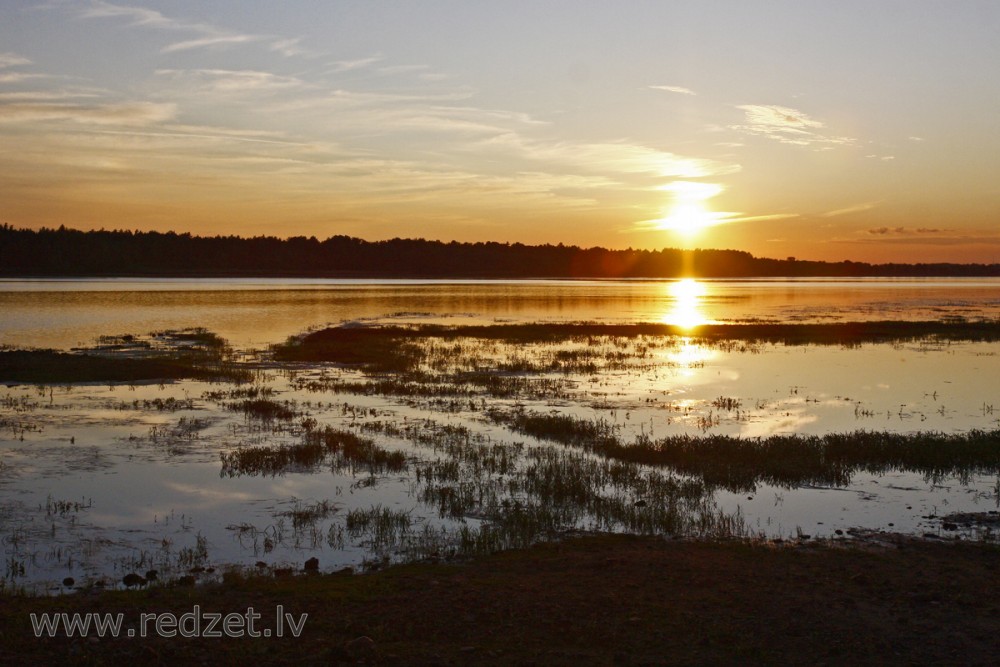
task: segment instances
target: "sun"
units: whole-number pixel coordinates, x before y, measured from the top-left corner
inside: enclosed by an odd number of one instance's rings
[[[671,208],[667,216],[662,219],[658,225],[660,229],[673,231],[685,236],[692,236],[716,223],[712,213],[699,203],[677,205]]]
[[[720,223],[725,219],[726,214],[711,211],[705,202],[720,193],[723,188],[718,184],[688,181],[675,181],[660,188],[671,193],[673,202],[663,218],[659,219],[656,224],[657,228],[674,232],[686,237],[694,236],[705,229]]]

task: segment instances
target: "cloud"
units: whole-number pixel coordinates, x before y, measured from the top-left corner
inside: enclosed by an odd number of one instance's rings
[[[51,78],[47,75],[39,74],[32,74],[20,72],[0,72],[0,83],[14,83],[22,81],[34,79]]]
[[[839,145],[848,145],[856,143],[855,138],[832,136],[824,133],[825,126],[823,122],[812,118],[804,112],[788,107],[776,105],[741,105],[736,107],[744,112],[746,124],[730,126],[731,128],[743,133],[767,137],[785,144],[826,148]]]
[[[871,243],[909,245],[942,246],[967,246],[1000,245],[1000,236],[961,234],[942,235],[953,230],[942,229],[938,230],[925,228],[909,229],[902,227],[881,227],[868,230],[864,236],[845,239],[834,239],[835,242],[852,244]]]
[[[132,25],[149,25],[162,28],[181,29],[190,29],[200,27],[196,25],[185,24],[169,19],[157,11],[144,8],[116,5],[98,0],[89,7],[81,10],[79,14],[85,18],[113,18],[124,17],[132,19]]]
[[[366,68],[383,60],[381,55],[349,60],[344,60],[336,61],[330,64],[330,72],[337,73]]]
[[[740,165],[701,158],[684,156],[628,142],[581,143],[530,141],[512,133],[492,138],[486,145],[511,150],[527,159],[557,163],[570,170],[580,170],[610,174],[642,174],[663,178],[698,178],[736,173],[741,169]]]
[[[87,8],[80,11],[79,15],[87,19],[112,18],[123,18],[130,19],[130,25],[153,28],[158,30],[188,32],[199,36],[195,38],[174,43],[161,48],[162,54],[201,48],[215,48],[261,41],[269,39],[263,35],[240,34],[220,29],[209,24],[188,22],[168,17],[158,11],[139,7],[123,6],[101,1],[97,1]],[[276,40],[272,44],[281,44],[284,40]]]
[[[0,53],[0,68],[6,68],[23,65],[27,65],[33,62],[29,59],[14,53],[8,52],[4,53]]]
[[[71,99],[92,98],[100,96],[96,92],[68,91],[28,91],[0,93],[0,102],[5,101],[40,101],[44,102],[51,101]]]
[[[161,53],[167,53],[206,47],[218,47],[236,44],[240,44],[263,40],[263,36],[231,34],[229,35],[218,35],[210,36],[174,43],[162,48]]]
[[[852,214],[862,212],[873,209],[881,203],[877,201],[875,202],[867,202],[851,206],[822,213],[820,217],[829,218]]]
[[[891,228],[883,226],[876,228],[872,228],[866,231],[869,235],[884,236],[890,235],[899,236],[903,235],[907,236],[933,234],[937,234],[953,231],[948,229],[932,228],[921,227],[913,229],[909,229],[901,226]]]
[[[169,77],[176,80],[193,82],[200,93],[231,94],[284,91],[295,89],[304,89],[310,87],[307,83],[296,77],[277,75],[269,72],[252,70],[201,69],[188,70],[163,69],[155,71],[157,75]]]
[[[294,38],[280,39],[270,43],[267,48],[272,52],[276,52],[285,57],[303,56],[310,57],[316,57],[321,54],[309,50],[299,45],[303,38]]]
[[[379,73],[388,75],[401,74],[424,71],[430,69],[430,65],[420,64],[412,64],[408,65],[396,65],[379,68]]]
[[[27,122],[56,120],[90,124],[101,124],[146,125],[171,119],[176,113],[176,105],[141,102],[137,103],[97,105],[43,103],[17,103],[0,105],[0,122]]]
[[[679,94],[690,95],[698,95],[694,91],[688,88],[679,86],[655,85],[650,85],[649,88],[652,89],[665,91]]]
[[[805,132],[804,128],[820,128],[824,126],[822,122],[812,119],[802,112],[788,107],[773,105],[768,106],[758,105],[744,105],[736,107],[746,112],[747,121],[758,128],[772,128],[776,131],[786,132],[790,131],[798,133]]]

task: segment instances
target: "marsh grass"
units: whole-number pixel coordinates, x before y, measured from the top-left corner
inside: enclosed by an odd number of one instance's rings
[[[258,419],[266,422],[277,421],[290,421],[300,414],[296,409],[295,403],[288,401],[279,402],[266,398],[249,398],[241,401],[225,404],[226,409],[235,412],[241,412],[249,419]]]
[[[924,433],[902,434],[880,431],[858,431],[820,436],[798,435],[779,435],[757,438],[711,435],[698,436],[680,435],[654,440],[647,436],[640,436],[630,443],[624,443],[614,428],[602,420],[594,421],[556,413],[492,409],[485,414],[492,421],[533,437],[580,447],[608,458],[648,465],[664,466],[702,480],[709,485],[735,491],[751,491],[762,483],[788,488],[805,485],[847,486],[858,472],[881,474],[891,471],[916,472],[935,482],[950,476],[966,481],[972,474],[1000,474],[1000,431],[975,430],[960,434]]]
[[[322,465],[328,465],[335,471],[347,470],[375,475],[406,470],[407,463],[405,455],[398,451],[389,451],[379,446],[371,439],[359,437],[353,433],[327,426],[322,429],[307,430],[299,443],[274,446],[261,446],[243,447],[220,454],[222,465],[220,476],[229,477],[245,475],[280,475],[290,472],[304,472],[315,471]]]
[[[379,504],[368,508],[358,508],[348,511],[345,520],[345,529],[352,538],[364,538],[369,546],[375,551],[381,551],[398,545],[408,533],[412,523],[410,513],[405,511],[394,509]]]
[[[293,530],[299,531],[320,521],[328,518],[339,511],[339,508],[327,500],[310,503],[302,503],[297,501],[291,509],[280,512],[275,515],[290,518],[293,526]]]
[[[104,382],[133,382],[188,379],[222,380],[234,382],[249,382],[255,376],[250,370],[233,361],[231,348],[218,336],[203,329],[187,329],[154,333],[144,338],[128,335],[100,337],[96,346],[67,352],[27,349],[0,349],[0,381],[43,383]]]
[[[422,420],[403,424],[395,422],[369,422],[362,427],[368,431],[406,439],[437,454],[435,458],[414,463],[414,494],[420,502],[433,508],[441,519],[460,522],[457,529],[437,531],[433,540],[425,534],[407,535],[405,550],[409,555],[428,548],[427,556],[444,551],[469,556],[525,546],[572,531],[584,530],[669,535],[743,535],[747,529],[738,520],[717,510],[704,486],[695,481],[679,479],[667,472],[632,463],[605,459],[584,451],[497,441],[463,426]],[[585,434],[575,432],[575,437],[584,438]]]
[[[896,321],[806,324],[751,323],[702,325],[694,329],[656,323],[621,324],[575,323],[543,323],[465,326],[424,325],[412,326],[333,327],[309,333],[272,348],[274,359],[288,361],[329,361],[355,365],[377,372],[404,372],[413,370],[434,347],[422,349],[415,343],[434,338],[449,357],[462,356],[463,347],[469,340],[499,342],[517,346],[562,343],[575,340],[593,348],[606,340],[619,347],[623,341],[644,337],[652,341],[668,337],[704,343],[722,342],[831,345],[854,346],[869,343],[895,343],[926,339],[937,341],[1000,341],[1000,321]],[[554,357],[557,361],[593,363],[599,354],[564,351]],[[538,372],[539,368],[529,361],[508,360],[509,369]],[[612,355],[610,361],[626,359]]]

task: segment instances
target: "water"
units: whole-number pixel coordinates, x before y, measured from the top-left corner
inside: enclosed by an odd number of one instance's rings
[[[671,321],[681,317],[723,322],[753,320],[774,321],[937,320],[947,315],[991,319],[1000,318],[1000,279],[805,280],[699,281],[697,293],[678,289],[676,281],[384,281],[257,279],[204,280],[192,279],[95,279],[87,280],[0,280],[0,345],[66,348],[92,343],[96,336],[204,326],[239,347],[263,346],[327,323],[394,315],[396,320],[493,321],[582,320],[617,322]]]
[[[487,505],[468,506],[457,515],[444,513],[426,495],[452,483],[427,481],[436,464],[460,467],[462,479],[482,492],[495,492],[541,459],[527,455],[507,474],[486,473],[473,459],[490,447],[580,456],[577,450],[520,434],[485,418],[487,411],[520,409],[602,422],[626,443],[640,437],[727,435],[744,437],[870,431],[959,433],[1000,428],[1000,380],[995,371],[997,343],[924,341],[860,346],[711,345],[696,340],[697,325],[709,322],[1000,319],[1000,280],[728,281],[525,281],[521,282],[87,280],[0,282],[0,343],[12,346],[69,348],[92,345],[98,336],[199,326],[217,332],[239,349],[262,348],[308,329],[342,321],[474,323],[555,321],[666,322],[691,328],[692,337],[526,346],[476,343],[428,349],[428,373],[450,373],[515,359],[525,370],[512,376],[552,380],[548,389],[534,394],[343,392],[336,383],[372,381],[359,369],[301,364],[293,372],[269,365],[255,384],[299,413],[294,420],[265,422],[225,408],[232,385],[190,381],[156,385],[0,386],[0,521],[6,585],[60,593],[62,578],[117,583],[126,572],[156,569],[176,576],[202,566],[219,572],[228,565],[294,567],[316,554],[325,570],[406,556],[421,539],[454,550],[462,530],[476,531],[496,519]],[[972,471],[959,477],[927,476],[904,469],[856,474],[843,486],[757,484],[752,490],[712,489],[703,500],[680,503],[692,513],[738,513],[748,532],[790,539],[802,534],[828,537],[854,530],[943,534],[942,517],[963,512],[983,515],[1000,508],[1000,482],[994,472]],[[382,448],[407,454],[407,470],[373,475],[353,466],[303,466],[277,475],[223,474],[220,455],[255,447],[294,446],[302,441],[302,419],[371,437]],[[374,508],[404,519],[409,538],[393,540],[351,520],[350,513]],[[573,528],[625,529],[573,503],[557,508]],[[592,490],[625,507],[650,496],[647,486],[632,485]],[[553,361],[585,348],[597,365],[587,370],[541,371]],[[667,469],[642,471],[661,480],[682,479]],[[525,491],[515,501],[556,503]]]

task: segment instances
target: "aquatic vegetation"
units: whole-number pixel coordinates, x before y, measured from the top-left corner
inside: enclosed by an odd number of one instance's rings
[[[595,344],[599,338],[633,339],[641,336],[650,338],[675,337],[699,342],[736,341],[751,343],[778,343],[786,345],[832,345],[851,346],[869,343],[888,343],[930,338],[942,341],[1000,341],[1000,321],[899,321],[832,323],[773,323],[705,324],[694,329],[659,323],[618,324],[578,323],[548,323],[446,326],[440,325],[402,326],[349,326],[331,327],[296,337],[272,348],[275,359],[282,361],[327,361],[357,365],[374,372],[402,372],[415,370],[424,355],[415,342],[433,338],[446,344],[457,340],[500,341],[516,345],[556,343],[574,340]],[[572,355],[565,353],[561,361],[575,360]],[[575,359],[587,358],[582,352]]]
[[[51,350],[17,349],[0,349],[0,380],[37,383],[115,382],[138,382],[159,380],[210,379],[244,382],[253,380],[253,372],[232,361],[232,351],[222,338],[201,328],[153,333],[144,338],[129,335],[102,337],[93,348],[74,349],[71,353]]]
[[[340,430],[327,426],[322,429],[305,431],[300,443],[275,446],[261,446],[243,447],[220,454],[222,463],[221,476],[258,475],[277,475],[298,471],[313,471],[322,465],[328,465],[334,470],[363,471],[371,475],[399,472],[405,469],[407,464],[405,455],[398,451],[389,451],[375,444],[372,440],[360,437],[348,431]]]
[[[289,421],[293,419],[299,414],[295,409],[295,404],[288,401],[280,402],[264,398],[256,398],[225,404],[227,409],[234,412],[241,412],[248,418],[253,418],[265,421],[271,421],[278,420]]]
[[[871,430],[812,436],[800,432],[820,410],[839,413],[842,420],[909,428],[924,418],[955,417],[955,424],[992,423],[997,397],[986,393],[958,407],[952,385],[929,383],[903,401],[872,379],[831,387],[793,375],[801,359],[869,358],[857,347],[873,342],[884,359],[906,357],[932,366],[935,354],[991,355],[989,345],[953,345],[953,341],[991,339],[997,323],[950,322],[950,335],[938,323],[790,326],[754,323],[680,331],[667,325],[540,324],[464,326],[349,326],[306,335],[261,356],[234,357],[205,332],[173,337],[122,336],[103,340],[99,360],[149,361],[169,353],[192,369],[230,363],[244,380],[215,384],[188,382],[167,387],[135,382],[128,386],[12,387],[0,399],[0,428],[26,440],[11,443],[0,464],[6,479],[17,479],[43,451],[59,460],[40,472],[55,475],[154,460],[172,465],[217,458],[221,463],[210,506],[226,508],[220,527],[190,515],[162,537],[187,546],[164,557],[147,544],[133,549],[100,543],[53,553],[92,530],[89,505],[36,495],[17,521],[36,524],[18,546],[6,539],[4,556],[19,582],[47,569],[59,580],[72,563],[92,562],[102,548],[114,560],[113,586],[126,574],[158,566],[167,578],[207,564],[208,538],[190,543],[194,526],[210,530],[212,550],[229,546],[231,563],[266,557],[268,572],[302,561],[300,550],[335,550],[322,563],[378,566],[391,561],[475,556],[587,531],[718,538],[758,535],[830,534],[849,525],[798,529],[799,516],[779,526],[747,496],[764,484],[791,500],[804,487],[847,487],[859,473],[916,472],[932,483],[1000,473],[999,432],[987,430],[952,435]],[[239,499],[233,476],[299,477],[271,483],[277,502]],[[917,521],[939,511],[918,506],[905,530],[971,534]],[[193,493],[208,485],[196,474],[176,485]],[[761,367],[780,379],[742,383]],[[982,479],[973,479],[980,502],[994,502]],[[290,490],[322,500],[287,499]],[[991,524],[975,534],[992,540]],[[270,488],[261,479],[243,488]],[[157,533],[168,523],[152,519]],[[756,435],[716,435],[719,430]]]
[[[339,508],[327,500],[310,503],[303,503],[296,501],[291,509],[279,512],[275,516],[291,518],[294,530],[298,531],[319,521],[327,518],[339,511]]]
[[[858,471],[882,474],[891,470],[918,472],[931,481],[950,476],[965,478],[975,473],[1000,474],[1000,431],[972,431],[960,434],[922,433],[903,434],[880,431],[858,431],[820,436],[787,435],[752,438],[712,435],[699,436],[679,435],[655,440],[640,436],[630,443],[623,442],[612,426],[602,421],[587,420],[564,414],[492,409],[485,414],[491,420],[533,437],[576,446],[612,459],[667,467],[703,480],[707,484],[737,491],[754,490],[760,483],[786,487],[813,485],[847,486]]]

